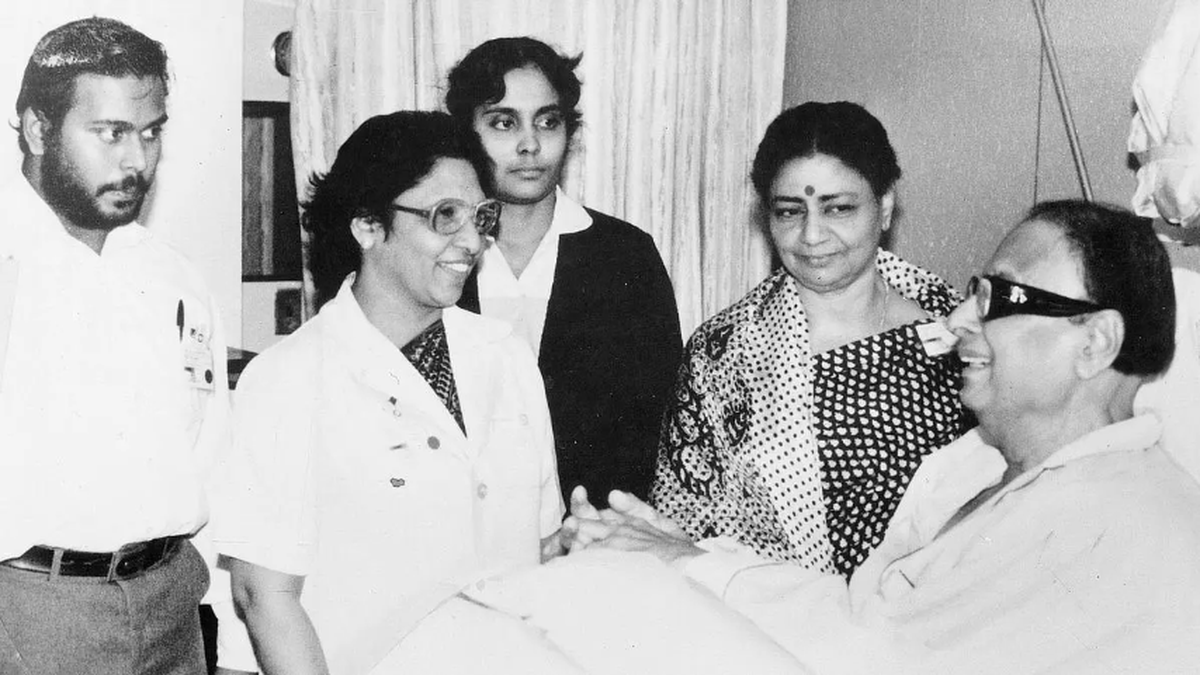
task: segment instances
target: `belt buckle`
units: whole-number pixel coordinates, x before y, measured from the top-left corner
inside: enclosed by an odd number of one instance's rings
[[[126,552],[130,545],[128,544],[119,548],[111,554],[108,569],[106,575],[106,582],[112,582],[121,579],[118,570],[119,565],[125,560]]]
[[[155,546],[162,546],[162,540],[151,540],[123,545],[112,554],[106,576],[106,580],[110,582],[127,578],[145,570],[146,565],[132,574],[122,574],[120,567],[132,558],[140,556],[144,558],[151,553],[151,548]]]

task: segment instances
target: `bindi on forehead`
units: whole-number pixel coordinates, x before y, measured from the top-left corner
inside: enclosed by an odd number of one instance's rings
[[[810,185],[806,185],[804,188],[804,195],[811,197],[815,192],[814,187]]]

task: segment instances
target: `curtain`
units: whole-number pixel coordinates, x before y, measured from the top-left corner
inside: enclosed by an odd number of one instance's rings
[[[584,120],[569,158],[563,188],[584,204],[632,222],[653,235],[675,286],[685,336],[705,318],[736,300],[770,271],[769,245],[756,220],[755,199],[747,175],[760,136],[782,105],[787,0],[349,0],[298,0],[295,28],[291,119],[299,194],[306,194],[308,175],[328,169],[341,142],[368,116],[400,109],[441,109],[447,71],[472,47],[495,36],[531,35],[569,54],[584,53],[578,73],[584,84],[580,105]],[[306,309],[312,307],[312,285],[306,271]]]

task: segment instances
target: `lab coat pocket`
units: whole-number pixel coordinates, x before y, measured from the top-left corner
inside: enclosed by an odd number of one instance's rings
[[[496,415],[491,418],[488,434],[480,459],[498,487],[530,489],[540,484],[539,451],[529,418],[526,414],[518,412],[510,415]]]

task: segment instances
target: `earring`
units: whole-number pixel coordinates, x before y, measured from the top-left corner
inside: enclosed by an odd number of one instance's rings
[[[363,251],[369,250],[375,243],[375,224],[365,220],[355,218],[351,225],[351,233],[352,235]]]

